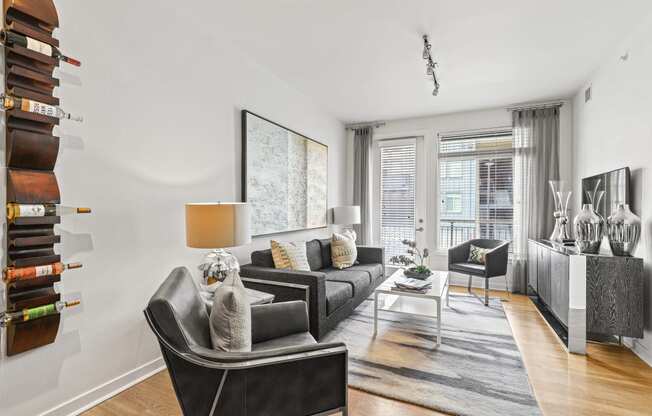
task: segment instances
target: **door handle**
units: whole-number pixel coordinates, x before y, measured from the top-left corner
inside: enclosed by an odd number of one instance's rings
[[[419,227],[414,230],[418,232],[422,232],[424,231],[424,227]]]

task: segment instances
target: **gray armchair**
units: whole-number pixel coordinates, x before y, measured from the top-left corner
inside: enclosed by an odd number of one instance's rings
[[[299,416],[319,414],[324,415],[338,412],[347,413],[347,350],[343,343],[318,344],[310,334],[306,302],[296,301],[252,306],[252,351],[240,353],[215,351],[211,347],[209,328],[209,313],[188,270],[181,267],[173,270],[151,299],[144,313],[149,324],[158,339],[182,412],[186,416],[240,415],[257,416],[277,414]]]
[[[509,242],[501,240],[481,239],[473,239],[453,247],[448,250],[448,270],[469,275],[468,288],[469,293],[471,293],[472,276],[477,276],[485,279],[484,305],[488,307],[489,297],[489,279],[493,277],[505,276],[506,291],[509,292],[506,275],[507,271]],[[491,249],[485,256],[485,265],[469,262],[469,249],[471,244],[475,246],[487,249]]]

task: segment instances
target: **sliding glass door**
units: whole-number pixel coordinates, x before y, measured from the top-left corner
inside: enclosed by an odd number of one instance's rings
[[[420,205],[417,196],[418,173],[417,138],[403,138],[401,139],[379,140],[375,142],[375,182],[374,186],[376,199],[375,208],[375,239],[385,248],[385,264],[391,264],[390,258],[395,255],[406,254],[406,246],[402,244],[402,240],[416,240],[422,245],[422,236],[424,228]]]

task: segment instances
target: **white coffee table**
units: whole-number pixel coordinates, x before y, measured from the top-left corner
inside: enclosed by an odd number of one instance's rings
[[[377,333],[378,319],[378,311],[384,311],[416,316],[420,316],[437,319],[437,347],[441,346],[441,323],[442,299],[445,298],[446,302],[446,306],[449,306],[448,294],[449,294],[448,271],[433,271],[433,273],[428,279],[432,284],[431,289],[425,293],[414,293],[391,290],[394,286],[394,282],[398,279],[404,278],[403,269],[398,269],[393,275],[375,289],[374,294],[374,337]]]

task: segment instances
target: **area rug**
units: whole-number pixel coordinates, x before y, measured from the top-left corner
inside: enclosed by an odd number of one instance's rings
[[[450,308],[442,308],[442,346],[436,348],[436,320],[379,311],[378,335],[373,338],[373,300],[367,300],[348,318],[327,335],[323,342],[345,342],[349,352],[349,386],[374,394],[418,405],[453,415],[469,416],[542,415],[531,390],[523,363],[500,300],[494,298],[488,307],[483,306],[476,298],[461,294],[450,294]]]

